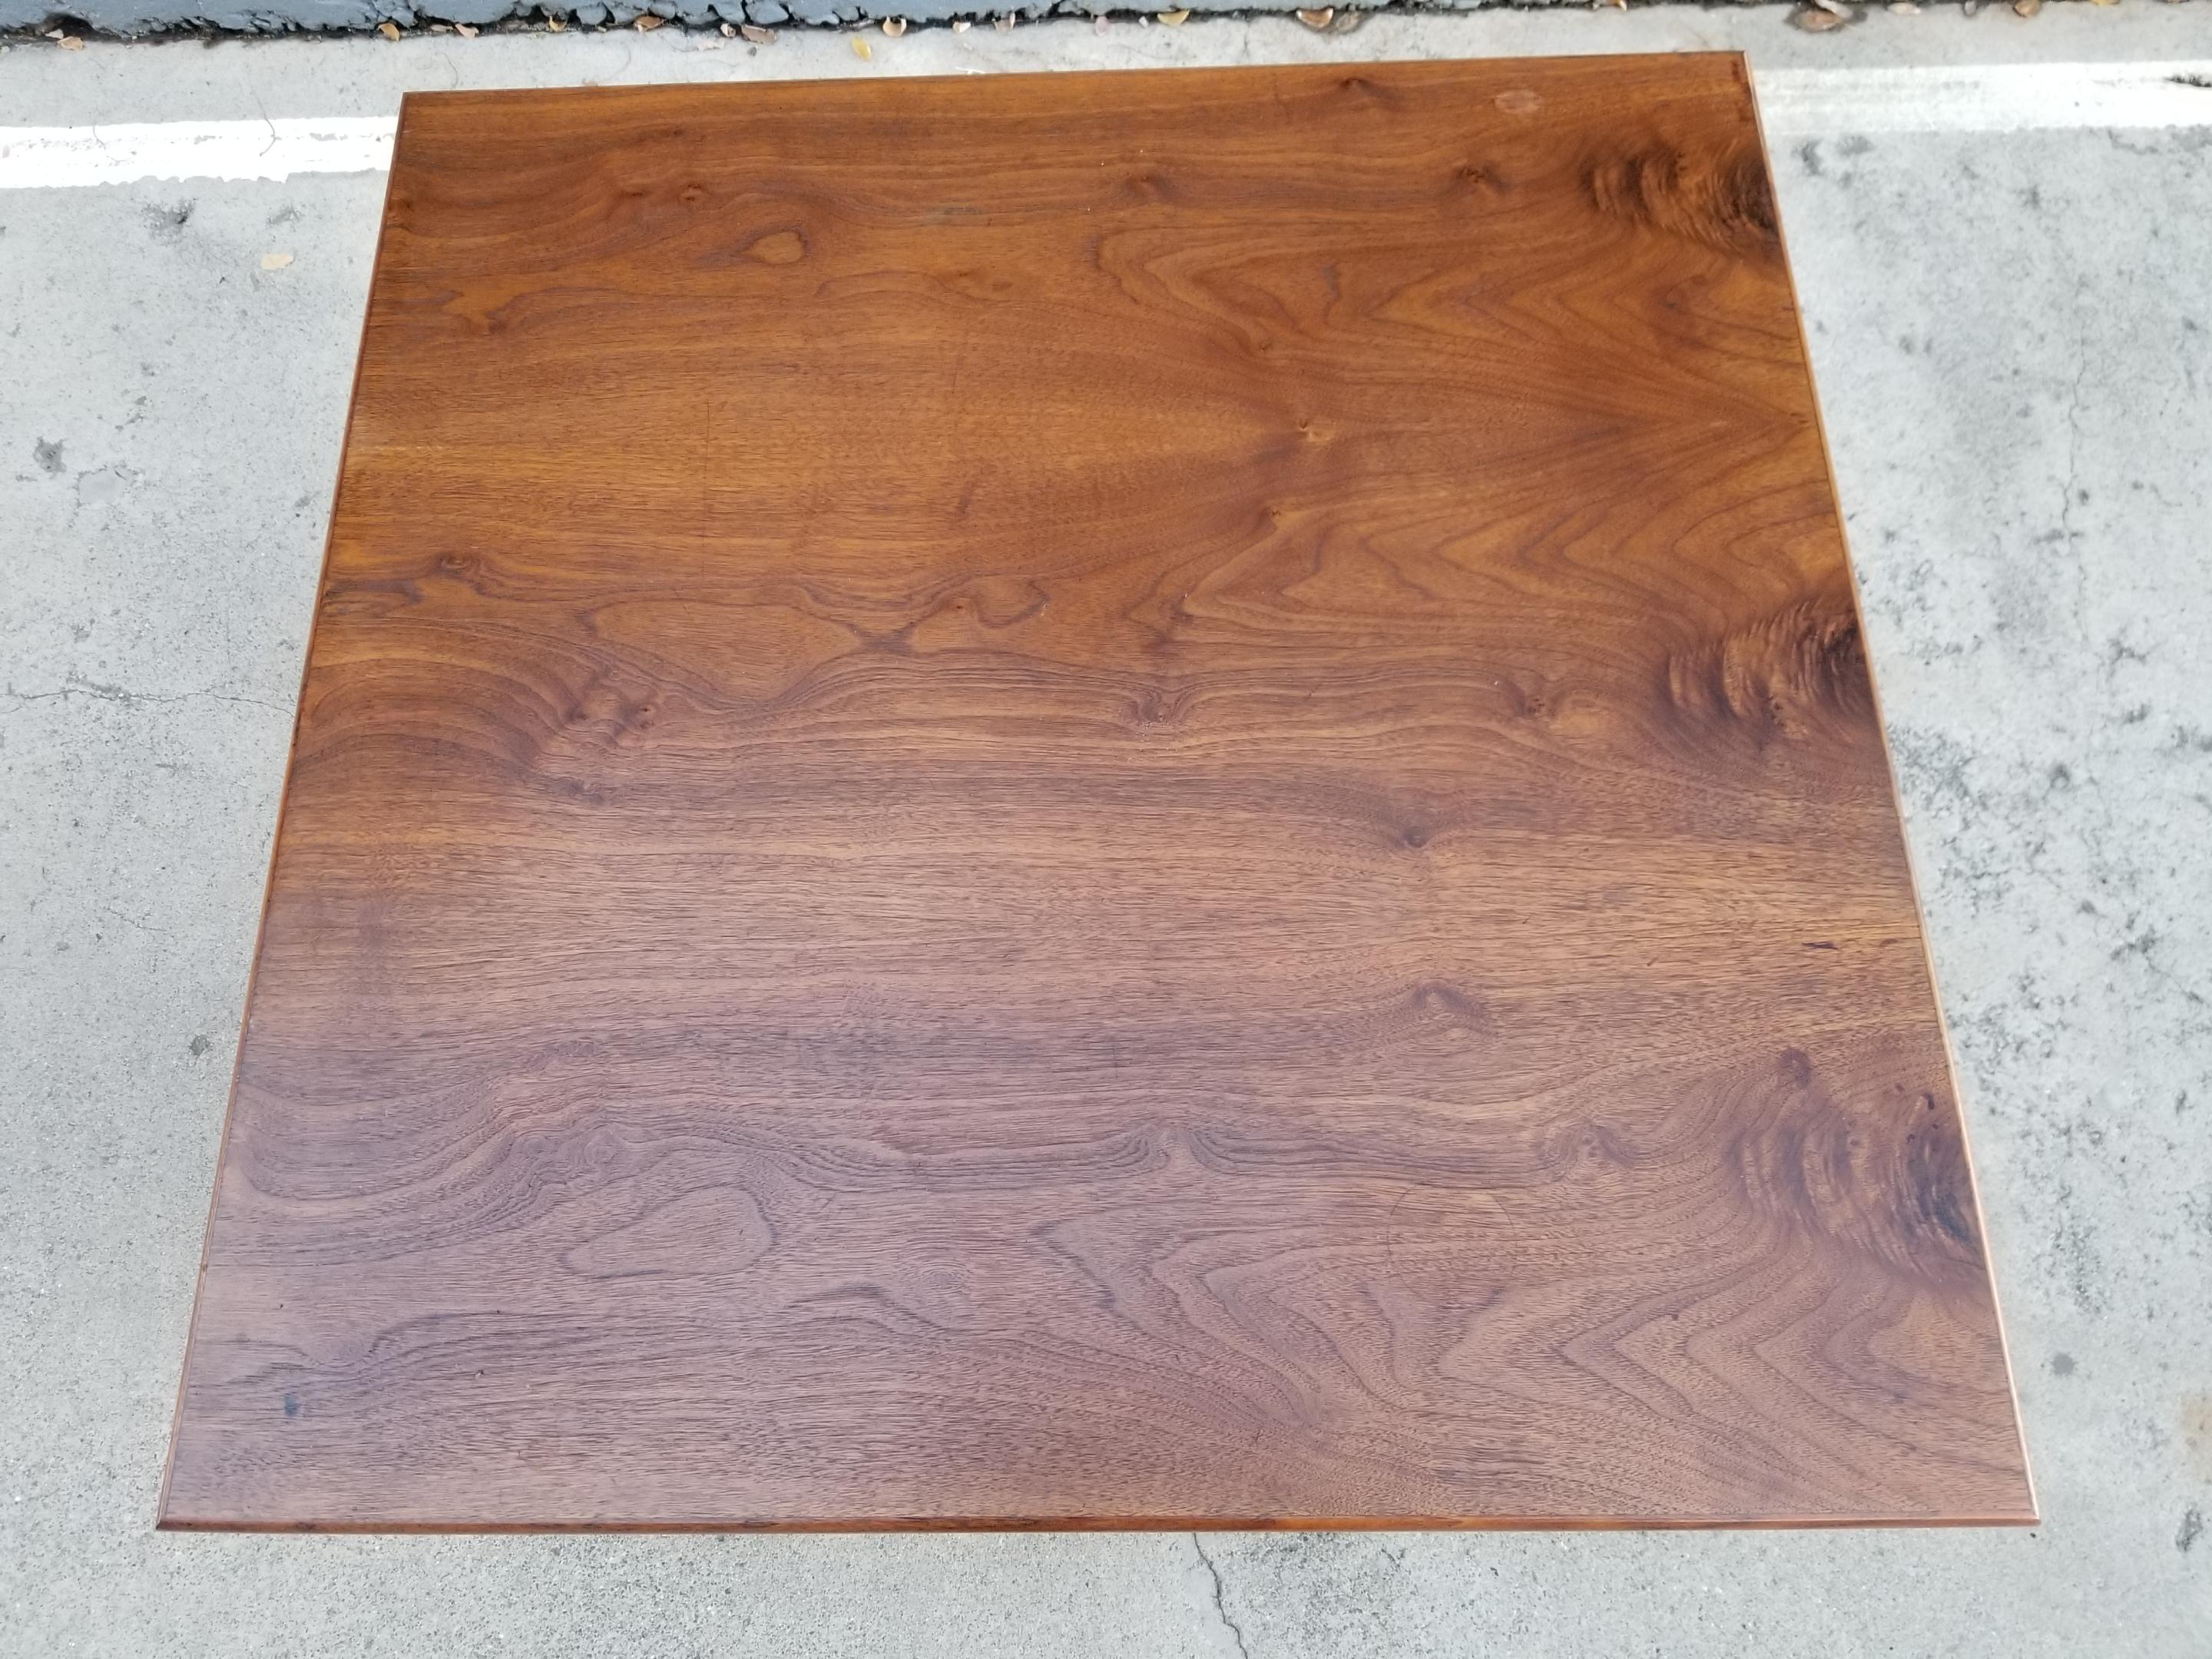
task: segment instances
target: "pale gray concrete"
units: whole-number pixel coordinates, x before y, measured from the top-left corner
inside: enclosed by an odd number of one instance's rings
[[[782,30],[765,46],[704,30],[522,32],[413,33],[397,40],[250,39],[124,43],[97,39],[74,52],[39,39],[0,47],[0,125],[392,114],[403,91],[540,84],[598,84],[888,76],[1502,55],[1561,55],[1690,50],[1744,50],[1761,70],[1870,69],[1901,65],[2170,63],[2212,59],[2212,0],[2096,5],[2087,0],[2054,0],[2030,20],[1994,3],[1968,15],[1960,5],[1937,3],[1911,16],[1870,7],[1858,23],[1830,33],[1808,33],[1789,24],[1791,6],[1644,4],[1625,9],[1547,6],[1437,15],[1397,10],[1357,13],[1352,33],[1316,31],[1284,17],[1198,18],[1181,28],[1158,25],[1150,12],[1097,22],[916,29],[896,40],[866,29],[870,59],[858,58],[844,31]]]
[[[2202,130],[1816,137],[1782,146],[1778,177],[1965,1094],[2045,1524],[2024,1532],[1439,1536],[1167,1536],[727,1539],[337,1539],[156,1535],[151,1523],[382,185],[371,176],[0,191],[0,1654],[1244,1656],[1986,1655],[2212,1656],[2212,144]],[[507,41],[498,58],[360,43],[0,56],[0,123],[387,111],[397,84],[444,86],[455,66],[509,82],[846,69],[823,54],[689,58],[659,35],[591,46]],[[983,39],[978,66],[1283,56],[1317,50],[1295,26],[1237,23],[1111,38],[1072,25]],[[1717,24],[1699,13],[1664,20],[1379,21],[1329,52],[1455,53],[1698,37]],[[1848,51],[2021,52],[2025,30],[1905,32]],[[1806,50],[1769,15],[1744,37],[1764,58]]]

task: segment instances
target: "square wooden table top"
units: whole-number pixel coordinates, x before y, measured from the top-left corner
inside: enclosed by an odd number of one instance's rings
[[[1980,1222],[1754,110],[1740,58],[1710,56],[434,95],[405,104],[161,1516],[168,1526],[310,1528],[1511,1525],[2027,1522],[2033,1509]]]

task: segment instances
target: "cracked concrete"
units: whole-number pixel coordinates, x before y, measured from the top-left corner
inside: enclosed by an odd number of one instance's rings
[[[150,1523],[317,570],[382,181],[365,175],[0,192],[0,1650],[10,1654],[1160,1656],[1784,1654],[2206,1659],[2212,1632],[2212,180],[2203,128],[2162,132],[1825,133],[1781,149],[1778,176],[1960,1078],[2045,1522],[2032,1531],[1598,1535],[1287,1534],[866,1538],[289,1538],[155,1535]],[[0,56],[0,101],[18,121],[387,111],[398,86],[748,73],[854,72],[840,41],[702,57],[670,32],[580,43],[301,43]],[[1287,23],[1107,33],[1070,24],[961,36],[995,66],[1546,50],[1651,41],[1662,23],[1645,15],[1377,20],[1352,37],[1319,39]],[[1828,38],[1745,33],[1757,54],[2057,50],[2084,58],[2188,11],[2050,7],[2032,27],[2006,13]],[[1753,23],[1697,11],[1664,27],[1703,41]],[[916,64],[960,66],[943,33],[894,43]]]
[[[211,689],[172,693],[135,692],[122,687],[71,677],[68,684],[49,691],[23,692],[9,688],[0,696],[14,706],[77,696],[88,696],[131,706],[182,702],[202,698],[264,707],[288,715],[293,712],[289,706],[258,698],[223,692]]]
[[[1192,1543],[1211,1580],[1214,1610],[1222,1626],[1231,1638],[1241,1659],[1251,1659],[1242,1626],[1227,1607],[1223,1578],[1218,1565],[1206,1549],[1200,1535],[1194,1532],[1190,1534]]]

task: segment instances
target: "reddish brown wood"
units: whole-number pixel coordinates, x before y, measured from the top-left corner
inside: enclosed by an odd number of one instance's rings
[[[161,1518],[175,1526],[509,1527],[1761,1524],[2032,1519],[1991,1283],[1796,316],[1741,62],[1719,56],[428,96],[406,104]]]

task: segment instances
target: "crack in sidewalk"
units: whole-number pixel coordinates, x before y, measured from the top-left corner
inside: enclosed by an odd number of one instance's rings
[[[1213,1605],[1218,1617],[1234,1640],[1242,1659],[1251,1659],[1242,1627],[1227,1609],[1224,1597],[1224,1584],[1220,1571],[1194,1530],[1190,1536],[1194,1551],[1208,1571],[1212,1583]]]
[[[131,707],[205,699],[267,708],[278,713],[290,712],[285,706],[265,699],[209,689],[172,694],[133,691],[121,686],[84,679],[72,673],[60,688],[49,692],[18,692],[11,687],[1,693],[16,706],[3,712],[11,713],[29,703],[82,696]]]

